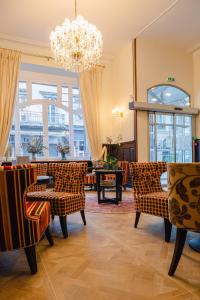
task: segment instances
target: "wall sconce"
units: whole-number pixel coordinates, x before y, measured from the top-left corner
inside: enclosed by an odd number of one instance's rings
[[[123,118],[124,116],[123,110],[122,112],[117,106],[116,108],[112,109],[112,116],[114,117],[118,117]]]

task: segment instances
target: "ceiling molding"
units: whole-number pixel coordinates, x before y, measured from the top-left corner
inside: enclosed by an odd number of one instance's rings
[[[177,5],[181,0],[175,0],[171,5],[162,12],[161,12],[159,16],[154,19],[140,30],[133,38],[133,39],[138,37],[147,30],[161,18]]]
[[[188,53],[193,53],[199,50],[200,48],[200,43],[197,44],[187,50]]]
[[[46,43],[40,42],[35,40],[27,39],[21,37],[8,35],[6,34],[0,33],[0,39],[10,41],[19,43],[24,44],[26,44],[32,46],[37,46],[45,48],[50,48],[48,44]]]

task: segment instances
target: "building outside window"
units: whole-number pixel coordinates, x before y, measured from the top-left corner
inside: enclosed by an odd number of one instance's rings
[[[192,116],[185,114],[179,114],[154,112],[149,113],[149,127],[150,157],[150,161],[182,162],[192,162]],[[157,103],[165,105],[174,105],[178,107],[190,107],[190,96],[186,92],[181,89],[174,86],[168,85],[159,85],[154,87],[153,87],[148,90],[148,103]]]
[[[83,117],[78,82],[78,78],[74,74],[67,72],[51,68],[26,64],[22,64],[22,68],[18,85],[15,114],[10,134],[9,142],[12,146],[13,154],[14,158],[19,155],[30,155],[26,150],[26,146],[29,140],[33,137],[38,137],[42,138],[45,148],[43,154],[38,154],[37,157],[52,158],[61,158],[61,154],[57,150],[57,145],[64,140],[68,142],[70,147],[70,151],[67,157],[69,159],[87,159],[90,157]]]

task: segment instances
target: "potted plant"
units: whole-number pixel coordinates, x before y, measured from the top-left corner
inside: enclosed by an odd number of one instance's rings
[[[43,142],[42,137],[32,137],[28,142],[26,146],[26,148],[27,152],[32,154],[32,160],[36,160],[36,154],[40,154],[43,153],[43,149],[47,148],[43,145]]]
[[[57,151],[60,153],[61,153],[62,160],[65,160],[66,158],[66,154],[69,153],[70,148],[68,143],[66,139],[64,139],[63,142],[58,143],[57,147]]]
[[[11,159],[12,155],[12,145],[10,144],[8,144],[4,155],[5,155],[6,162],[7,161],[8,161],[10,157]]]
[[[108,154],[106,161],[104,163],[104,169],[109,170],[117,170],[118,168],[118,160],[115,156],[109,155]]]

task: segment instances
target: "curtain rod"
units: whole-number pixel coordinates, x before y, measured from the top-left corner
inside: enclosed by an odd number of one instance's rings
[[[21,51],[21,54],[26,55],[27,55],[40,58],[44,58],[48,60],[49,61],[50,60],[54,60],[52,61],[56,60],[51,56],[40,55],[26,52]],[[105,65],[98,64],[94,65],[100,67],[105,68]]]
[[[53,60],[55,59],[51,56],[43,55],[42,55],[31,53],[18,50],[14,49],[9,49],[11,50],[18,51],[23,55],[25,55],[35,57],[47,59],[48,61]],[[95,65],[99,67],[105,68],[105,65],[97,64]],[[7,50],[7,48],[2,48],[1,46],[0,50],[1,49]]]
[[[26,55],[27,55],[40,58],[44,58],[48,60],[49,62],[49,60],[53,60],[55,59],[51,56],[40,55],[26,52],[21,51],[21,54]],[[98,64],[94,65],[100,67],[105,68],[105,65]]]

